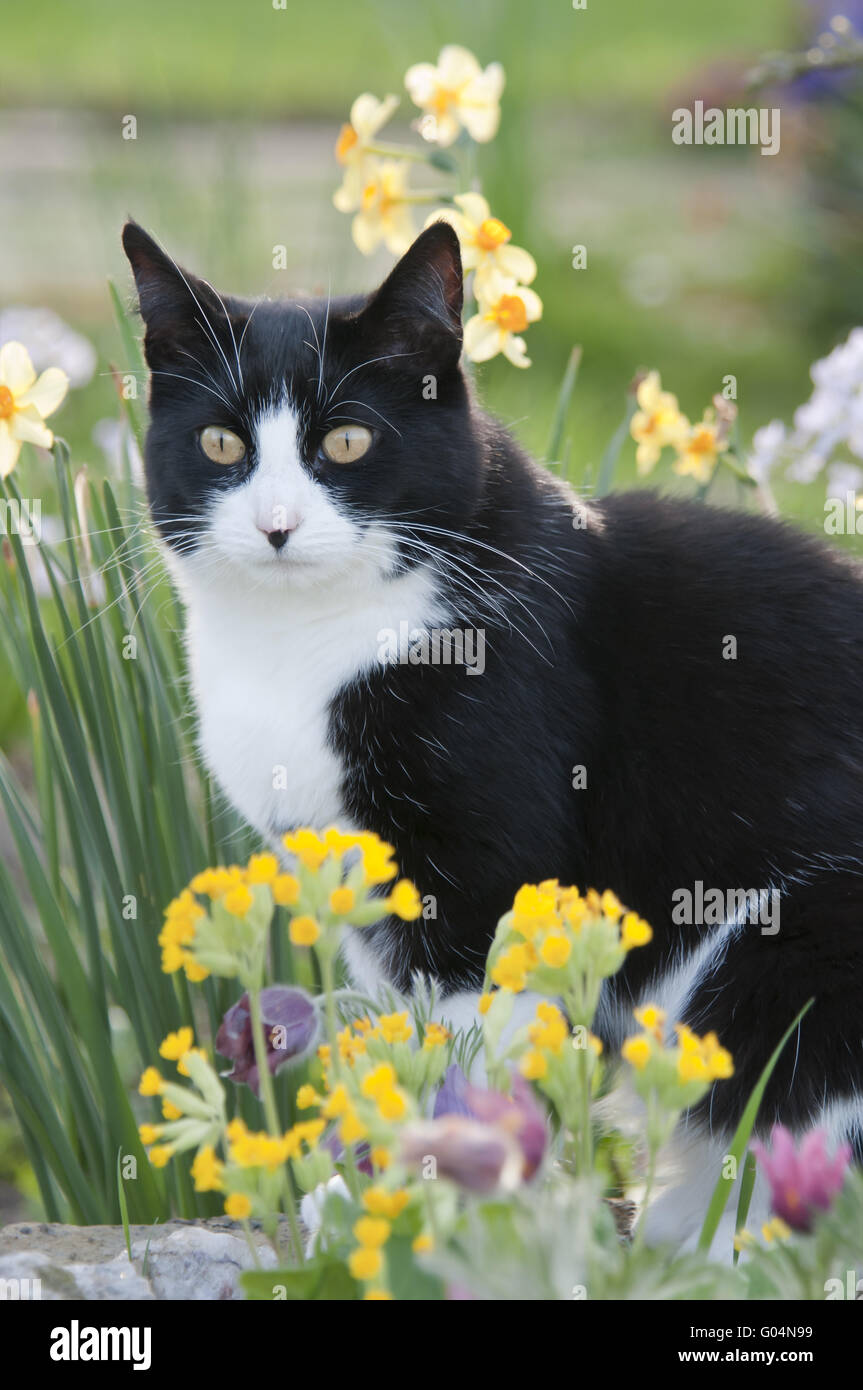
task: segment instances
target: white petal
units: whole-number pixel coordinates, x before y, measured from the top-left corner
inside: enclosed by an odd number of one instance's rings
[[[29,442],[49,449],[53,443],[53,435],[51,431],[43,422],[38,412],[32,406],[24,410],[17,410],[8,422],[12,436],[22,442]]]
[[[0,478],[5,478],[12,472],[20,451],[20,442],[13,438],[6,419],[1,419],[0,424]]]
[[[420,63],[410,67],[405,74],[404,81],[406,89],[412,100],[419,106],[424,106],[428,104],[436,91],[437,83],[437,71],[431,63]]]
[[[393,210],[384,221],[384,239],[387,249],[397,256],[404,253],[412,243],[416,234],[412,211],[409,206],[403,205]]]
[[[472,223],[475,228],[479,227],[481,223],[490,217],[490,208],[487,200],[480,194],[472,192],[456,195],[455,200],[468,222]]]
[[[4,344],[0,351],[0,384],[5,385],[16,397],[30,387],[37,377],[27,349],[19,342],[11,341]]]
[[[487,361],[501,350],[501,334],[497,324],[486,319],[483,315],[479,314],[472,317],[466,324],[464,330],[464,350],[469,359],[475,362]]]
[[[447,45],[441,50],[438,61],[438,74],[441,85],[448,87],[457,87],[469,82],[481,75],[481,68],[475,56],[467,49],[458,45]]]
[[[383,236],[383,229],[382,222],[379,216],[360,212],[354,218],[352,224],[352,236],[355,244],[362,254],[370,255],[375,251]]]
[[[507,338],[502,347],[503,353],[515,367],[526,368],[531,365],[531,361],[526,354],[526,345],[523,338],[507,334]]]
[[[33,406],[42,418],[49,415],[57,409],[65,397],[69,388],[69,380],[65,372],[56,367],[51,367],[42,372],[38,379],[30,388],[17,397],[18,408]]]
[[[498,104],[468,105],[462,102],[458,108],[462,122],[471,137],[478,143],[485,143],[491,141],[497,133],[500,120],[500,108]]]
[[[524,286],[519,286],[515,292],[522,301],[526,311],[529,322],[534,322],[541,318],[543,309],[542,302],[538,295],[532,290]]]
[[[505,244],[498,248],[495,254],[495,258],[501,270],[507,275],[511,276],[523,285],[529,285],[536,276],[537,268],[534,258],[524,249],[516,246]]]

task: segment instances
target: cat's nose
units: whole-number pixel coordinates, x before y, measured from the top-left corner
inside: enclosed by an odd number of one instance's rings
[[[278,552],[283,548],[289,538],[290,532],[287,530],[271,530],[265,533],[269,544]]]

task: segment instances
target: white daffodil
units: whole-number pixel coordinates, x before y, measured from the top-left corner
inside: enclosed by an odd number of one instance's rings
[[[520,335],[531,323],[536,321],[542,316],[542,302],[534,291],[497,271],[491,271],[483,283],[483,293],[479,299],[479,312],[469,319],[464,328],[464,351],[471,361],[484,362],[502,352],[512,364],[519,367],[530,367],[524,340]]]
[[[339,162],[348,167],[356,165],[365,157],[368,146],[393,114],[400,101],[395,95],[389,95],[381,101],[369,92],[357,97],[351,108],[349,121],[342,126],[335,147],[335,153]]]
[[[68,377],[60,368],[50,367],[37,376],[28,352],[20,342],[9,341],[0,348],[0,477],[8,476],[16,464],[22,444],[28,442],[47,448],[53,445],[53,435],[43,420],[59,407],[68,390]]]
[[[475,288],[478,299],[483,297],[483,287],[491,271],[496,271],[522,284],[530,284],[536,276],[536,262],[526,250],[510,244],[511,232],[502,221],[492,216],[487,200],[477,192],[455,195],[456,209],[443,208],[431,215],[426,224],[442,219],[450,223],[458,235],[461,247],[463,267],[465,271],[475,271]]]
[[[333,202],[341,212],[356,212],[352,225],[353,240],[362,254],[371,255],[382,241],[394,255],[401,255],[414,240],[415,228],[410,204],[413,200],[407,188],[408,166],[402,161],[377,159],[369,156],[361,165],[349,170],[342,188],[336,191]]]
[[[458,45],[448,45],[441,50],[437,64],[422,63],[411,66],[405,75],[405,86],[412,100],[425,114],[418,126],[425,139],[442,147],[450,146],[464,128],[476,142],[484,143],[494,138],[500,121],[500,98],[506,77],[500,63],[492,63],[483,70],[472,53]]]

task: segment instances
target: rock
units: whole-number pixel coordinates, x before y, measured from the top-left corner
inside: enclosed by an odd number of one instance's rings
[[[198,1222],[172,1221],[162,1226],[131,1226],[132,1259],[130,1263],[122,1227],[79,1227],[56,1224],[19,1224],[0,1229],[0,1299],[38,1297],[50,1300],[229,1300],[243,1298],[238,1281],[240,1271],[256,1267],[242,1228],[227,1217]],[[273,1269],[278,1263],[275,1251],[259,1230],[253,1234],[260,1266]]]

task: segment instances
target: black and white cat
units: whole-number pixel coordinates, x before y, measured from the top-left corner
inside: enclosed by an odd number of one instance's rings
[[[762,1105],[760,1129],[779,1119],[797,1129],[819,1121],[863,1155],[863,578],[828,546],[773,521],[637,492],[586,504],[539,466],[478,406],[460,368],[462,279],[457,238],[443,222],[426,230],[371,297],[250,301],[224,296],[179,267],[133,222],[123,239],[137,285],[152,378],[146,462],[149,502],[188,610],[188,643],[204,758],[229,798],[263,835],[337,822],[375,830],[395,846],[402,871],[437,902],[437,919],[383,924],[350,943],[349,968],[366,988],[385,978],[408,990],[417,971],[438,979],[452,1021],[467,1022],[494,925],[522,882],[545,879],[611,889],[653,924],[654,938],[608,986],[596,1027],[611,1049],[632,1026],[631,1006],[649,998],[731,1049],[737,1069],[686,1122],[683,1185],[655,1208],[653,1235],[687,1237],[700,1221],[729,1132],[778,1039],[810,995],[816,1002],[783,1055]],[[484,633],[484,666],[393,660],[386,636],[439,629]],[[749,906],[678,925],[687,892],[750,890]],[[757,891],[782,908],[768,926],[751,909]]]

